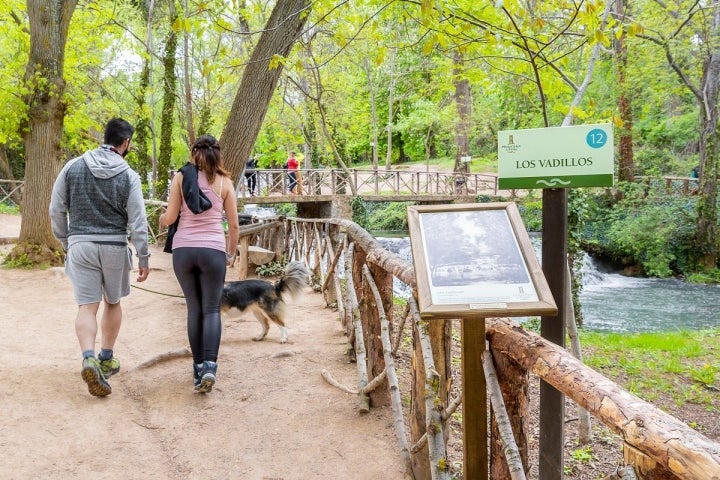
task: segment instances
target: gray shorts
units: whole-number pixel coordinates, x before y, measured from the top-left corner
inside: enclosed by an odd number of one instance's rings
[[[65,272],[72,283],[77,305],[83,305],[100,302],[104,298],[110,304],[115,304],[130,293],[130,287],[129,274],[132,267],[132,252],[128,246],[99,244],[92,242],[81,242],[71,245],[67,253],[65,264]]]

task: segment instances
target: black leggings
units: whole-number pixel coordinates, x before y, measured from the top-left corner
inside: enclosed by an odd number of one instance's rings
[[[188,337],[195,364],[205,361],[217,361],[222,329],[220,314],[220,304],[226,273],[226,263],[225,252],[214,249],[198,247],[180,247],[173,250],[173,269],[184,294],[187,307],[187,323]]]

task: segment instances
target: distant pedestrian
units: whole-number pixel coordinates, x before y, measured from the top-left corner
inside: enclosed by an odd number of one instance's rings
[[[291,195],[295,195],[298,182],[297,176],[299,164],[298,160],[296,158],[296,152],[292,151],[289,158],[287,160],[284,167],[288,172],[288,176],[289,182],[288,189]]]
[[[244,174],[247,184],[248,191],[251,197],[255,197],[256,181],[256,176],[257,161],[253,156],[246,162]]]

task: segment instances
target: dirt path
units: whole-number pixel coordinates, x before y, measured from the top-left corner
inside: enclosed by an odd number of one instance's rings
[[[80,355],[73,324],[76,310],[69,281],[60,269],[37,271],[0,269],[0,323],[4,329],[0,339],[0,400],[4,413],[0,428],[0,477],[10,479],[48,478],[139,479],[247,479],[252,480],[331,479],[402,479],[402,469],[389,408],[376,409],[365,415],[358,414],[355,397],[325,383],[319,373],[326,368],[342,385],[355,386],[356,369],[344,356],[346,341],[334,311],[325,308],[321,296],[309,290],[290,307],[289,344],[280,345],[278,331],[274,326],[263,343],[250,340],[259,330],[259,324],[251,318],[235,316],[224,322],[217,383],[211,395],[201,395],[193,392],[190,356],[159,362],[145,368],[135,368],[160,354],[187,348],[183,299],[152,292],[180,295],[168,255],[154,247],[149,280],[137,285],[154,292],[133,288],[130,296],[123,301],[125,318],[115,350],[122,363],[121,373],[111,379],[113,393],[104,399],[90,396],[80,377]],[[19,217],[0,215],[0,238],[19,234]],[[237,273],[230,269],[228,279],[237,279]],[[10,246],[0,246],[0,255]]]

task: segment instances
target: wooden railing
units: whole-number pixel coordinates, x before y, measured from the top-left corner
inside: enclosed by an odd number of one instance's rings
[[[357,396],[361,413],[377,406],[391,406],[394,416],[394,430],[408,477],[418,479],[449,479],[447,451],[448,419],[462,402],[451,382],[461,368],[451,358],[451,342],[456,322],[450,319],[425,321],[420,318],[413,296],[398,319],[393,312],[393,280],[397,279],[415,291],[414,267],[382,247],[377,240],[355,223],[340,219],[267,219],[267,228],[241,228],[240,238],[263,248],[274,249],[281,260],[301,260],[310,267],[316,287],[323,295],[328,306],[336,308],[347,338],[348,355],[357,365],[357,386],[340,385],[326,369],[321,372],[327,382]],[[575,359],[571,354],[508,319],[486,319],[488,353],[483,360],[494,413],[493,420],[506,419],[503,426],[513,426],[509,435],[494,422],[491,430],[490,479],[523,478],[528,470],[528,381],[531,373],[553,386],[619,435],[623,445],[626,470],[644,479],[678,479],[707,480],[720,478],[720,445],[652,405],[629,393],[613,382]],[[395,363],[400,353],[412,359],[411,380],[400,383]],[[520,456],[517,462],[505,458],[506,451]],[[402,404],[401,398],[411,398],[409,409]]]
[[[8,204],[14,206],[18,206],[21,204],[22,194],[22,190],[24,185],[24,181],[14,180],[0,179],[0,204]]]
[[[641,176],[643,177],[635,177],[635,182],[639,183],[643,185],[647,193],[650,189],[663,190],[665,194],[672,195],[692,195],[697,194],[699,186],[699,178],[669,176],[661,177]]]
[[[302,195],[350,195],[373,196],[429,196],[474,195],[479,194],[498,195],[497,176],[489,174],[464,174],[448,172],[429,172],[398,170],[368,170],[354,169],[347,171],[336,169],[299,169],[299,176]],[[255,196],[264,197],[288,194],[289,178],[286,170],[270,170],[255,170],[256,185]],[[243,175],[237,190],[240,197],[248,196],[247,183]]]

